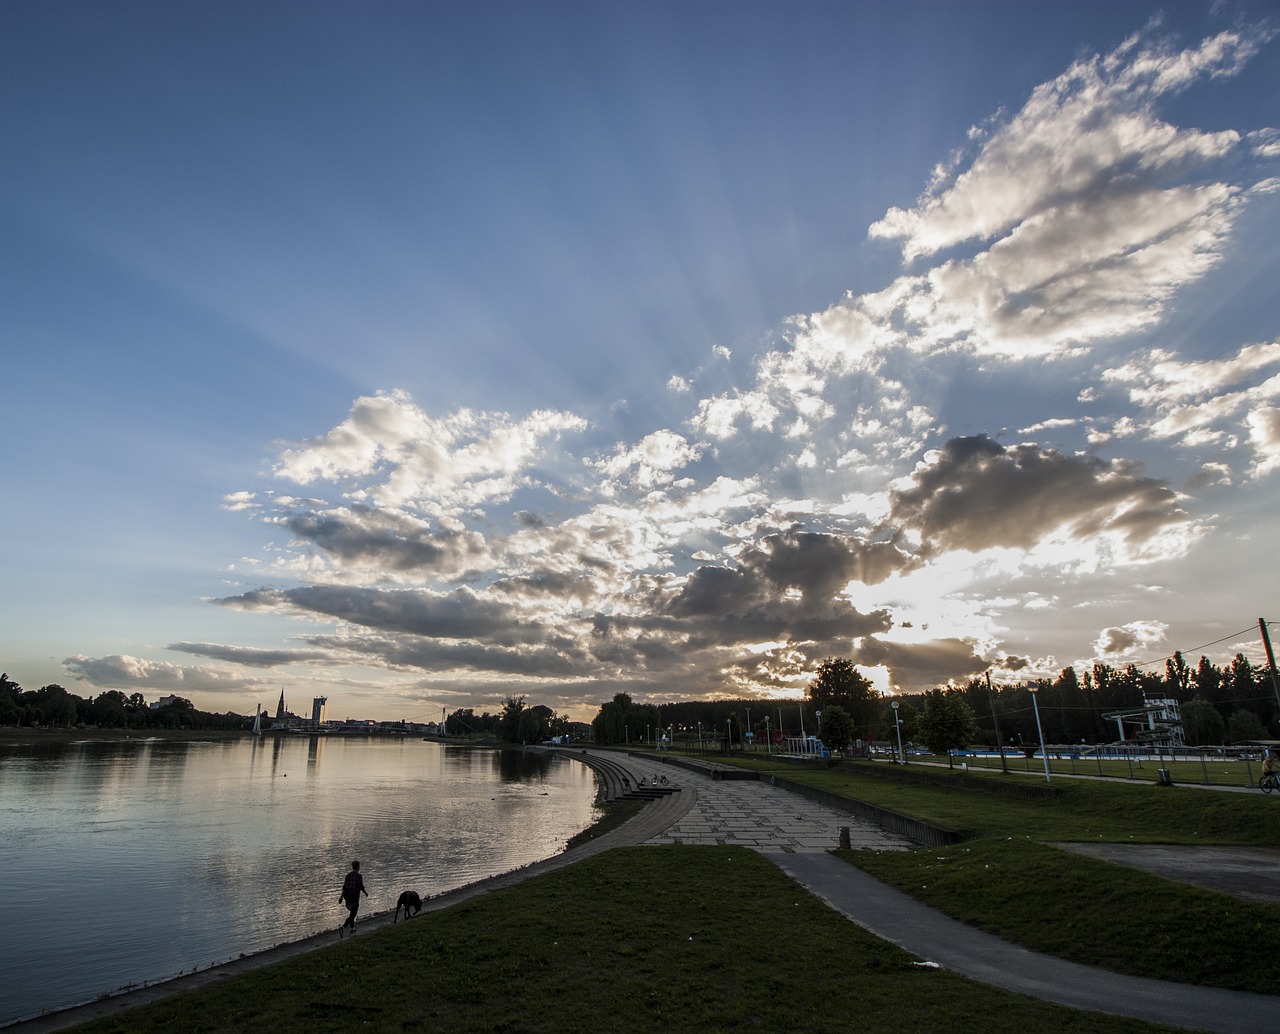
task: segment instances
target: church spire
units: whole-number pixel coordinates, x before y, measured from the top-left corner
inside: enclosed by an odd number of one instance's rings
[[[285,717],[285,705],[284,692],[282,687],[276,713],[276,718],[282,721]]]

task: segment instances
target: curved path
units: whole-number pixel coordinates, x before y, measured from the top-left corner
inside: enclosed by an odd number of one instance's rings
[[[883,884],[829,853],[847,826],[853,846],[905,850],[915,845],[902,837],[759,781],[722,780],[647,756],[640,758],[614,751],[574,751],[570,755],[626,771],[634,787],[664,774],[675,792],[647,804],[635,818],[590,843],[537,863],[424,901],[424,912],[434,911],[619,846],[646,844],[728,844],[753,847],[797,882],[862,927],[917,956],[981,982],[1064,1005],[1217,1034],[1252,1034],[1272,1027],[1280,998],[1123,976],[1030,952],[956,921]],[[57,1030],[334,943],[332,932],[264,951],[217,967],[4,1028],[22,1034]],[[391,914],[381,912],[361,921],[361,932],[390,924]]]

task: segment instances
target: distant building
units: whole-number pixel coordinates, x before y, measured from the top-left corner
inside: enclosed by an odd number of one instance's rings
[[[283,688],[282,689],[280,695],[275,717],[277,721],[283,721],[286,716],[285,700]]]
[[[327,719],[327,697],[317,697],[313,699],[312,722],[318,725],[324,723]]]
[[[160,708],[182,703],[191,706],[190,702],[184,698],[174,695],[162,696],[157,700],[149,705],[150,709],[155,710]]]

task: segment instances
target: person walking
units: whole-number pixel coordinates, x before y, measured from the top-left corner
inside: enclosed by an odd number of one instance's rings
[[[340,904],[345,902],[349,911],[348,917],[339,929],[340,938],[348,927],[354,934],[356,917],[359,907],[361,894],[367,895],[360,869],[360,863],[357,859],[351,862],[351,870],[346,874],[339,900]]]

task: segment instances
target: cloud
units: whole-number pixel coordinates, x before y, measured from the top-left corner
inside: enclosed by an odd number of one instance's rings
[[[868,635],[856,645],[849,656],[856,664],[887,669],[891,688],[903,691],[965,681],[989,668],[989,663],[974,652],[973,644],[955,637],[915,643],[890,642]]]
[[[1175,439],[1187,447],[1211,442],[1231,449],[1245,441],[1253,448],[1253,464],[1248,473],[1260,478],[1275,468],[1275,445],[1268,432],[1268,413],[1274,412],[1273,402],[1280,398],[1280,373],[1272,372],[1280,362],[1280,342],[1243,346],[1235,354],[1218,359],[1181,360],[1168,351],[1159,349],[1131,357],[1127,362],[1103,372],[1107,381],[1128,385],[1129,399],[1147,411],[1143,424],[1145,432],[1155,439]],[[1250,431],[1246,440],[1239,437],[1241,414]]]
[[[1087,456],[1068,456],[1027,443],[1007,448],[981,435],[950,440],[940,449],[928,452],[908,480],[891,492],[890,524],[919,533],[924,556],[953,550],[978,551],[1002,546],[1029,550],[1050,536],[1063,535],[1077,540],[1108,538],[1121,548],[1121,556],[1133,561],[1151,558],[1151,550],[1170,529],[1189,533],[1191,521],[1166,483],[1140,475],[1133,464]]]
[[[690,443],[685,437],[675,432],[663,429],[649,434],[634,446],[618,445],[609,457],[596,461],[593,465],[608,477],[616,479],[625,478],[639,488],[646,489],[671,483],[676,472],[697,459],[704,449],[701,445]]]
[[[1121,179],[1151,184],[1225,156],[1241,144],[1236,131],[1207,133],[1173,127],[1155,117],[1154,101],[1183,90],[1198,79],[1235,75],[1264,42],[1257,33],[1225,32],[1185,51],[1135,35],[1110,54],[1077,61],[1062,75],[1036,89],[1021,111],[1001,127],[972,133],[983,145],[971,164],[957,176],[945,169],[912,210],[893,209],[869,229],[872,237],[902,240],[904,259],[914,259],[972,239],[985,240],[1007,232],[1034,217],[1043,217],[1089,200]]]
[[[1249,430],[1250,439],[1254,447],[1257,459],[1252,470],[1253,475],[1260,477],[1280,469],[1280,409],[1273,407],[1251,411],[1246,418]]]
[[[169,645],[166,649],[257,668],[273,668],[301,662],[324,661],[330,659],[330,655],[322,651],[289,649],[263,649],[221,644],[179,642]]]
[[[172,693],[232,693],[258,688],[258,682],[215,669],[202,667],[186,667],[117,654],[99,658],[76,655],[64,659],[63,664],[74,678],[100,688],[140,692],[147,689]]]
[[[344,566],[355,565],[394,572],[433,570],[450,576],[483,565],[488,557],[483,535],[459,529],[433,529],[429,522],[400,511],[356,505],[322,510],[311,508],[293,510],[268,522],[283,524],[304,544],[314,545]]]
[[[426,512],[441,513],[509,498],[520,484],[517,475],[540,456],[547,443],[565,433],[585,430],[586,421],[571,414],[540,409],[520,421],[505,415],[462,410],[443,418],[432,418],[416,406],[406,392],[396,391],[357,399],[346,420],[326,434],[284,451],[275,471],[277,476],[299,484],[350,479],[378,480],[353,489],[352,498],[382,506],[411,505]]]
[[[1105,628],[1099,634],[1093,645],[1097,655],[1104,659],[1115,660],[1135,651],[1147,652],[1155,650],[1164,642],[1169,626],[1162,621],[1134,621],[1121,626]]]
[[[312,585],[280,590],[260,589],[217,601],[226,607],[254,611],[278,611],[326,616],[362,628],[386,632],[402,632],[431,638],[486,639],[506,644],[535,642],[547,634],[539,622],[522,620],[520,614],[505,604],[480,596],[465,586],[447,594],[426,589],[383,589],[364,586]]]

